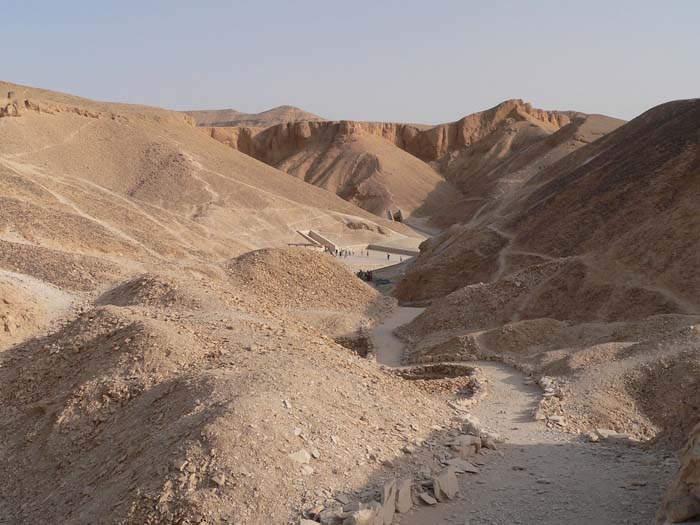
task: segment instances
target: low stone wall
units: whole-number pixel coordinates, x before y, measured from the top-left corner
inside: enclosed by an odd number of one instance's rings
[[[419,255],[420,251],[418,250],[409,249],[387,246],[379,245],[375,244],[371,244],[367,246],[367,250],[381,251],[395,254],[411,256],[415,256]]]

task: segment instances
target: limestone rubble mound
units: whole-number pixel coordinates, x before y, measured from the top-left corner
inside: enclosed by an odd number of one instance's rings
[[[266,302],[265,295],[245,301],[233,294],[228,280],[200,278],[183,285],[182,295],[210,294],[214,300],[206,310],[173,308],[168,302],[131,301],[125,306],[85,304],[82,311],[45,336],[31,339],[4,352],[0,369],[0,434],[6,437],[0,447],[0,472],[6,481],[0,488],[0,516],[11,523],[103,523],[106,508],[113,523],[287,523],[300,513],[296,505],[318,502],[317,491],[328,488],[350,491],[361,489],[378,462],[391,460],[407,442],[400,435],[388,436],[376,430],[411,420],[419,431],[414,436],[430,432],[430,426],[449,417],[444,404],[339,346],[307,324]],[[313,476],[288,457],[303,447],[316,454],[309,464]],[[124,284],[109,291],[108,296],[124,296]],[[373,460],[367,460],[368,447],[376,452]],[[360,301],[355,307],[362,313],[365,305]]]

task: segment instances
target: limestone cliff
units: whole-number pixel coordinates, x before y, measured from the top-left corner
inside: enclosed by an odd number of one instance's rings
[[[350,121],[296,120],[283,122],[267,127],[243,125],[201,128],[215,139],[259,160],[333,192],[380,216],[400,210],[419,216],[431,216],[436,224],[444,225],[471,220],[480,208],[502,189],[502,179],[515,171],[526,178],[590,140],[578,140],[578,128],[590,117],[581,113],[540,110],[518,99],[512,99],[487,110],[469,115],[455,122],[433,126],[399,123]],[[609,118],[601,127],[601,136],[623,122]],[[368,170],[367,166],[378,166],[376,170]],[[558,139],[548,140],[558,132]]]

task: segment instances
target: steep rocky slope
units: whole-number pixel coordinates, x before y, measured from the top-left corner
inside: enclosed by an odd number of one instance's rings
[[[136,265],[166,260],[195,265],[204,257],[217,260],[260,247],[302,242],[296,230],[312,229],[350,236],[359,234],[345,225],[362,220],[376,226],[362,232],[362,242],[403,236],[401,225],[385,222],[384,235],[377,232],[382,221],[331,194],[298,181],[243,154],[217,144],[199,132],[184,115],[148,107],[100,103],[51,92],[3,83],[0,92],[13,96],[6,98],[6,116],[0,119],[0,243],[0,267],[39,274],[55,284],[70,279],[71,274],[51,269],[69,259],[83,278],[94,274],[97,281],[105,274],[119,275],[126,265],[124,258]]]
[[[287,105],[283,105],[269,110],[258,113],[246,113],[231,109],[213,110],[201,110],[185,111],[186,114],[192,117],[198,126],[217,127],[242,126],[257,128],[264,128],[282,123],[298,121],[321,121],[325,119],[296,107]]]
[[[689,211],[698,194],[696,172],[698,131],[695,121],[698,110],[697,101],[680,101],[655,108],[599,140],[568,155],[528,180],[518,190],[503,195],[477,219],[466,225],[456,226],[424,244],[424,252],[398,293],[403,300],[421,300],[440,296],[465,285],[494,279],[514,269],[555,258],[596,253],[596,258],[622,265],[626,279],[659,280],[659,284],[682,296],[690,284],[689,296],[693,295],[698,279],[692,270],[699,252],[695,249],[695,220]],[[490,271],[464,275],[465,279],[454,280],[450,287],[424,287],[421,283],[433,277],[433,266],[462,260],[466,257],[477,257]]]
[[[700,218],[695,210],[700,194],[700,100],[687,100],[660,105],[597,141],[574,152],[539,173],[470,224],[454,226],[423,244],[420,255],[396,290],[403,301],[430,303],[425,312],[400,330],[411,346],[410,361],[487,358],[505,361],[534,374],[554,377],[562,394],[549,399],[542,408],[542,416],[560,416],[569,430],[585,432],[597,427],[610,428],[641,438],[656,438],[678,445],[700,417],[697,398],[700,332],[700,275],[696,270],[700,261]]]
[[[428,438],[432,426],[450,419],[444,403],[333,342],[325,326],[336,326],[338,336],[373,324],[394,306],[330,256],[285,245],[299,240],[295,230],[312,228],[337,234],[350,242],[396,241],[414,234],[400,224],[381,220],[345,201],[211,140],[194,127],[189,117],[155,108],[95,102],[49,91],[2,83],[0,130],[0,472],[0,523],[285,523],[298,521],[299,511],[330,499],[332,490],[359,491],[412,440]],[[294,459],[301,448],[309,452],[305,462]],[[387,436],[383,428],[402,429]]]
[[[0,473],[7,482],[0,485],[0,519],[12,523],[232,523],[260,524],[297,522],[300,511],[329,499],[328,487],[348,493],[364,490],[370,474],[394,459],[410,440],[427,438],[433,425],[449,419],[446,406],[427,393],[335,344],[296,311],[295,296],[320,298],[312,307],[323,307],[326,313],[355,313],[369,321],[378,294],[328,256],[296,248],[279,252],[269,249],[231,262],[218,277],[156,272],[123,282],[83,306],[47,335],[31,339],[0,354]],[[314,268],[316,279],[308,279],[308,272],[289,273],[289,260],[298,268]],[[403,429],[410,419],[412,429],[388,434],[382,428]],[[328,293],[327,286],[354,292],[345,294]]]
[[[401,210],[404,214],[431,218],[435,224],[444,225],[469,220],[498,194],[507,191],[568,153],[610,131],[623,122],[613,119],[576,113],[539,110],[520,100],[509,100],[485,111],[469,115],[455,122],[431,127],[411,124],[370,122],[288,122],[264,129],[237,125],[205,128],[208,134],[226,144],[315,185],[322,187],[381,216]]]
[[[381,217],[401,212],[405,215],[429,216],[445,204],[454,201],[455,191],[432,167],[386,140],[382,134],[392,134],[392,125],[346,122],[298,122],[278,125],[262,130],[246,128],[211,128],[212,137],[301,179],[334,193]]]

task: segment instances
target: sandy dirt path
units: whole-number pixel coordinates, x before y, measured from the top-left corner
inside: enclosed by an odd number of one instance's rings
[[[476,458],[476,462],[481,464],[481,473],[460,477],[461,496],[451,502],[432,507],[420,507],[394,521],[403,525],[477,524],[508,525],[518,524],[559,525],[565,524],[578,525],[652,524],[663,493],[676,464],[675,460],[656,452],[618,446],[585,443],[577,437],[547,429],[543,423],[534,420],[532,413],[542,393],[538,386],[529,383],[524,375],[508,366],[487,362],[477,362],[489,387],[485,398],[470,410],[486,428],[497,432],[508,440],[498,450]],[[422,309],[400,308],[375,329],[373,336],[377,361],[388,366],[394,366],[402,361],[403,345],[392,333],[395,328],[415,317]]]
[[[394,335],[393,331],[398,327],[411,321],[425,310],[423,308],[399,307],[381,323],[377,325],[373,331],[372,336],[376,361],[382,365],[394,367],[401,365],[404,351],[404,343]]]

